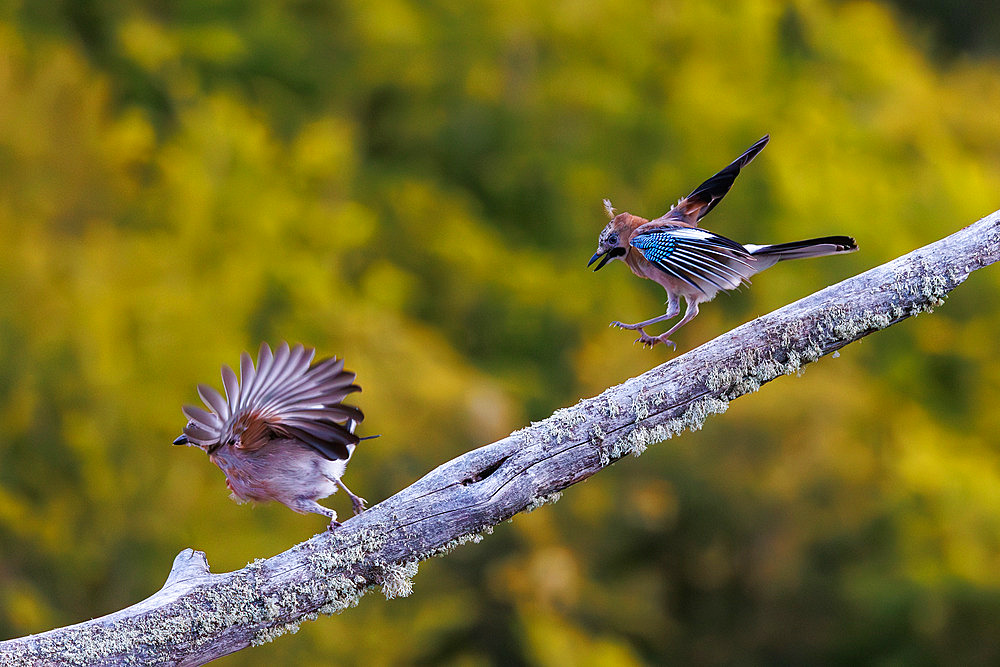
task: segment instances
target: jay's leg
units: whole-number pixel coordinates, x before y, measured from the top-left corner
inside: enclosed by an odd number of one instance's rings
[[[294,500],[294,502],[288,505],[290,509],[303,514],[310,513],[316,513],[328,517],[330,520],[329,530],[333,530],[343,524],[336,520],[337,515],[335,511],[319,504],[313,498],[303,497],[299,497]]]
[[[340,479],[332,476],[326,476],[330,479],[346,493],[350,497],[355,515],[359,514],[366,509],[366,500],[352,493]],[[348,427],[351,434],[354,434],[357,424],[356,420],[350,419],[348,422]],[[376,436],[368,436],[371,437],[378,437]]]
[[[672,293],[668,293],[667,310],[665,314],[657,317],[634,324],[627,324],[617,321],[612,322],[609,326],[631,330],[641,330],[645,327],[677,316],[680,312],[679,300],[678,296]]]
[[[666,332],[656,337],[651,337],[642,332],[640,339],[636,342],[640,342],[651,347],[660,342],[671,346],[676,350],[676,344],[669,340],[669,336],[693,319],[699,313],[698,300],[689,300],[686,298],[687,307],[683,318]]]
[[[352,505],[355,515],[359,514],[366,509],[366,505],[367,501],[351,492],[340,479],[332,476],[328,476],[326,477],[332,481],[348,495],[352,502]]]

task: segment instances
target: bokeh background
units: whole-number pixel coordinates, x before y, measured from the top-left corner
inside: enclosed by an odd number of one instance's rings
[[[642,350],[606,323],[662,313],[663,293],[617,263],[595,275],[585,268],[606,219],[600,201],[652,218],[769,131],[773,140],[707,222],[712,229],[745,242],[776,242],[829,234],[853,234],[862,251],[843,257],[784,264],[756,278],[752,289],[719,297],[675,339],[687,350],[748,319],[939,238],[1000,207],[1000,22],[994,2],[766,0],[408,2],[404,0],[114,2],[106,0],[0,2],[0,637],[20,636],[115,611],[158,590],[177,551],[189,546],[206,551],[215,572],[277,553],[325,528],[322,518],[297,516],[281,506],[241,507],[229,501],[222,474],[194,450],[171,447],[198,382],[218,383],[218,367],[261,342],[301,341],[346,358],[363,386],[364,432],[383,436],[361,447],[345,481],[375,503],[444,461],[662,362],[670,352]],[[503,525],[488,539],[422,565],[411,598],[386,602],[376,591],[347,613],[304,625],[298,634],[221,660],[219,664],[816,664],[997,663],[1000,659],[1000,371],[995,356],[1000,268],[975,273],[938,312],[895,326],[733,404],[728,413],[568,490],[562,501]],[[344,497],[327,501],[347,516]]]

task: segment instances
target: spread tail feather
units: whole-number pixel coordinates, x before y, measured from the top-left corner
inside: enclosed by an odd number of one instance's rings
[[[746,244],[745,248],[752,256],[772,258],[776,261],[791,259],[819,257],[834,254],[857,251],[858,247],[854,239],[846,236],[829,236],[800,241],[767,245],[760,245]]]

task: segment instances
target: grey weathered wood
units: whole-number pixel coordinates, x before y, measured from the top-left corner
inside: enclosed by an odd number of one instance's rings
[[[441,465],[410,486],[348,522],[335,533],[322,534],[269,559],[257,561],[236,572],[211,574],[204,554],[187,548],[178,555],[163,589],[146,600],[102,618],[0,643],[1,664],[200,664],[296,629],[299,622],[351,607],[368,588],[380,584],[387,597],[406,595],[418,561],[478,536],[504,520],[556,497],[561,490],[594,474],[616,460],[687,429],[698,429],[708,414],[724,412],[728,402],[864,336],[936,306],[973,271],[1000,260],[1000,215],[999,211],[946,238],[747,323],[681,356],[508,436]]]

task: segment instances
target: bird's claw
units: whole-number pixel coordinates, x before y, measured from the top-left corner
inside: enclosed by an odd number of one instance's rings
[[[640,343],[644,346],[652,349],[657,343],[662,343],[670,347],[675,351],[677,347],[676,343],[663,336],[649,336],[643,331],[640,336],[635,342]]]
[[[621,329],[634,330],[638,328],[636,325],[632,325],[623,323],[619,321],[612,321],[609,325],[609,327],[613,327]]]
[[[336,520],[337,519],[332,519],[330,523],[327,528],[327,531],[332,532],[338,528],[340,528],[343,524]]]
[[[637,338],[633,343],[641,343],[645,347],[651,348],[660,342],[657,337],[651,337],[646,334],[642,332],[639,338]]]
[[[358,496],[352,497],[352,505],[355,515],[357,515],[361,513],[367,509],[367,502],[365,499]]]

